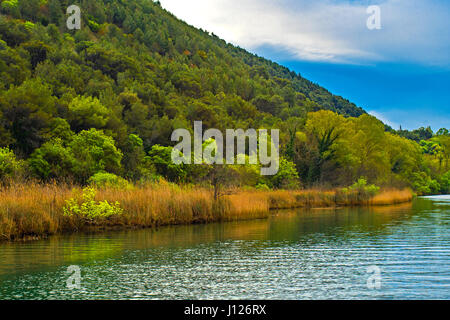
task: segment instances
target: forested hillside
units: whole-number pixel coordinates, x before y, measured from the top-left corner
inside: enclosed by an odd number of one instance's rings
[[[0,179],[33,178],[45,181],[55,180],[72,181],[83,184],[92,181],[92,177],[112,173],[134,181],[162,176],[175,182],[195,182],[195,169],[169,164],[171,132],[178,128],[192,129],[193,120],[202,120],[205,128],[277,128],[281,130],[281,168],[278,176],[264,179],[252,176],[251,168],[241,175],[240,184],[276,188],[320,185],[329,187],[349,185],[361,177],[379,185],[409,186],[421,193],[447,192],[450,187],[448,131],[443,130],[433,140],[439,147],[439,155],[420,147],[418,143],[388,132],[383,124],[352,103],[307,80],[286,68],[226,43],[214,35],[187,25],[150,0],[87,0],[83,1],[33,0],[2,0],[1,5],[0,28],[0,150]],[[66,8],[75,3],[83,10],[81,30],[68,30],[66,26]]]

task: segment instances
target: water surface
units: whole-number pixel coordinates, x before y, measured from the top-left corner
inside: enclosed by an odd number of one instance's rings
[[[417,199],[414,203],[391,207],[302,210],[278,212],[268,219],[204,225],[176,226],[145,230],[59,236],[36,242],[0,244],[0,299],[450,299],[450,195]],[[81,273],[81,288],[67,288],[67,268],[72,265],[79,266]],[[379,275],[368,272],[368,268],[380,271]]]

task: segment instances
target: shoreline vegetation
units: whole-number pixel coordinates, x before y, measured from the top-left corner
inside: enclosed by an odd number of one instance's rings
[[[359,190],[344,191],[340,189],[326,191],[322,190],[280,190],[268,191],[244,189],[237,189],[215,201],[213,193],[210,189],[194,186],[181,186],[164,182],[144,186],[125,189],[112,188],[88,189],[73,188],[67,185],[30,183],[31,184],[16,184],[0,188],[0,241],[31,240],[45,238],[51,235],[79,232],[134,228],[147,228],[171,225],[205,223],[224,221],[245,220],[267,218],[272,210],[278,209],[389,205],[410,202],[413,198],[413,193],[408,189],[399,190],[391,189],[381,190],[375,195]],[[98,211],[98,216],[82,215],[83,208],[91,213]],[[74,203],[77,203],[75,213],[69,214],[67,208],[73,209]],[[120,211],[110,212],[114,207]],[[87,197],[86,192],[91,193]]]
[[[68,30],[66,8],[62,0],[2,1],[0,8],[0,240],[30,239],[89,229],[134,228],[267,217],[271,209],[303,207],[331,207],[365,205],[387,205],[411,200],[413,195],[450,194],[450,129],[422,127],[412,131],[392,128],[353,103],[302,77],[299,73],[230,44],[215,35],[188,25],[163,9],[158,1],[91,0],[82,8],[83,26],[81,30]],[[210,164],[208,160],[196,165],[194,149],[193,163],[174,163],[172,156],[176,143],[171,136],[180,129],[192,139],[197,121],[202,121],[202,129],[216,131],[197,151],[220,155],[215,147],[228,130],[242,130],[248,138],[249,148],[236,153],[236,160],[244,158],[245,164]],[[276,141],[279,147],[275,155],[271,142],[264,149],[265,138],[258,140],[258,147],[278,159],[278,171],[271,175],[260,175],[267,165],[260,155],[256,164],[250,161],[250,131],[270,131],[267,142]]]

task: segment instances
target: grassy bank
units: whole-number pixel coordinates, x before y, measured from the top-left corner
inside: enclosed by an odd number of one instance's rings
[[[119,202],[122,214],[92,219],[77,215],[65,215],[63,209],[67,204],[66,200],[74,197],[77,192],[71,186],[30,184],[0,188],[0,240],[13,240],[47,236],[52,234],[81,231],[89,229],[148,227],[176,224],[203,223],[209,222],[263,218],[269,216],[270,209],[364,205],[384,205],[412,201],[412,193],[408,190],[397,190],[383,191],[372,197],[357,193],[344,193],[337,191],[306,190],[302,191],[239,191],[234,194],[223,197],[214,202],[212,192],[206,189],[165,184],[131,188],[126,190],[110,188],[97,190],[95,197],[97,201]]]

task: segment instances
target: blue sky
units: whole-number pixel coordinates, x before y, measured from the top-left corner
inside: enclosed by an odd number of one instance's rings
[[[162,6],[190,24],[211,32],[232,43],[291,68],[310,80],[323,86],[332,92],[350,100],[395,128],[401,127],[409,129],[430,125],[434,131],[442,127],[450,128],[450,0],[346,0],[189,0],[161,0]],[[370,15],[366,11],[371,4],[380,6],[381,30],[369,30],[365,24]]]

